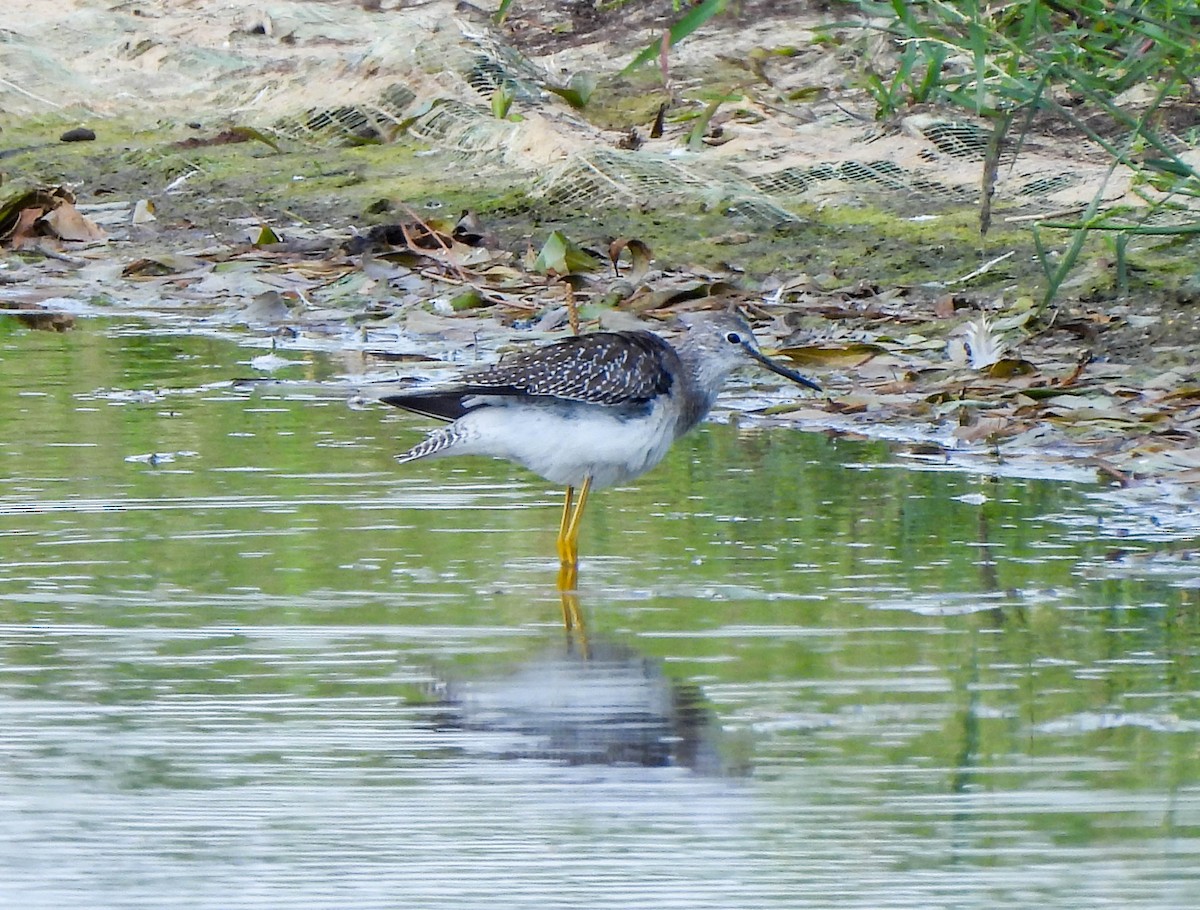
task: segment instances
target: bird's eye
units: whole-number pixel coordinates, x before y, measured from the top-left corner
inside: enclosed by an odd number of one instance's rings
[[[732,344],[741,344],[742,340],[741,336],[735,332],[729,332],[725,337],[728,342]]]

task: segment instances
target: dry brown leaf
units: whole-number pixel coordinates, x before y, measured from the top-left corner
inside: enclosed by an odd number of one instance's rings
[[[1141,423],[1126,412],[1114,409],[1090,408],[1083,408],[1071,409],[1059,407],[1050,407],[1045,409],[1044,414],[1047,418],[1063,423],[1082,424],[1102,422],[1130,427],[1135,426]]]
[[[614,273],[619,275],[618,264],[622,251],[628,250],[631,258],[631,268],[625,277],[630,283],[635,284],[639,283],[649,270],[652,257],[652,252],[650,247],[642,241],[634,238],[620,238],[610,243],[609,252],[609,258],[613,265]]]
[[[831,399],[828,403],[828,411],[841,414],[853,414],[865,412],[870,409],[872,402],[869,398],[857,396],[848,396],[835,400]]]
[[[1008,416],[989,416],[980,418],[969,425],[957,427],[953,433],[954,437],[965,442],[976,442],[988,440],[1000,436],[1012,435],[1022,428]]]
[[[720,296],[734,290],[732,285],[718,281],[718,282],[694,284],[654,290],[641,290],[623,303],[626,309],[636,313],[643,313],[690,301],[699,300]]]
[[[176,253],[161,253],[156,255],[137,259],[126,265],[121,271],[122,277],[152,278],[178,274],[207,267],[207,262],[198,258]]]
[[[790,404],[775,406],[764,410],[764,413],[774,416],[787,415],[798,423],[811,423],[816,424],[827,418],[827,409],[815,407],[811,402],[798,402]]]
[[[1193,400],[1200,399],[1200,386],[1184,386],[1173,391],[1163,396],[1163,400]]]
[[[20,211],[9,238],[9,243],[12,249],[17,250],[36,246],[38,239],[36,228],[37,222],[42,216],[44,210],[39,208],[27,208]]]
[[[951,294],[947,294],[939,298],[934,304],[934,314],[939,318],[945,319],[953,317],[955,313],[955,295]]]
[[[1093,356],[1089,350],[1078,357],[1076,363],[1074,370],[1067,376],[1058,381],[1057,385],[1061,388],[1066,388],[1075,385],[1079,380],[1087,365],[1092,362]]]
[[[39,223],[45,225],[54,236],[62,240],[72,242],[99,242],[105,240],[107,235],[96,223],[79,213],[72,202],[62,201],[59,205],[40,219]]]

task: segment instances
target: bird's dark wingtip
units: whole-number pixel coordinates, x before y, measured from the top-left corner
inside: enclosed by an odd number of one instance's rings
[[[454,390],[442,390],[440,391],[415,391],[383,396],[378,399],[381,403],[438,420],[451,421],[459,419],[469,410],[464,403],[465,394]]]

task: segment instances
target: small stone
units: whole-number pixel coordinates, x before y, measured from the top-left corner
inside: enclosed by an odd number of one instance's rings
[[[83,127],[79,127],[64,132],[60,137],[60,142],[77,142],[94,141],[96,138],[96,134],[93,130]]]

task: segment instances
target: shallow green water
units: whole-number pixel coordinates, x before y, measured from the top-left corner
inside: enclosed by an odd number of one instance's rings
[[[459,459],[397,467],[391,459],[429,425],[382,409],[347,407],[338,356],[298,353],[282,384],[230,387],[260,351],[197,335],[94,320],[65,335],[31,332],[0,316],[0,906],[295,907],[1079,908],[1200,907],[1200,569],[1188,506],[1130,503],[1095,485],[976,475],[894,460],[883,445],[830,440],[823,435],[710,424],[634,486],[596,494],[584,525],[579,603],[586,634],[564,633],[553,557],[560,491],[501,462]]]

